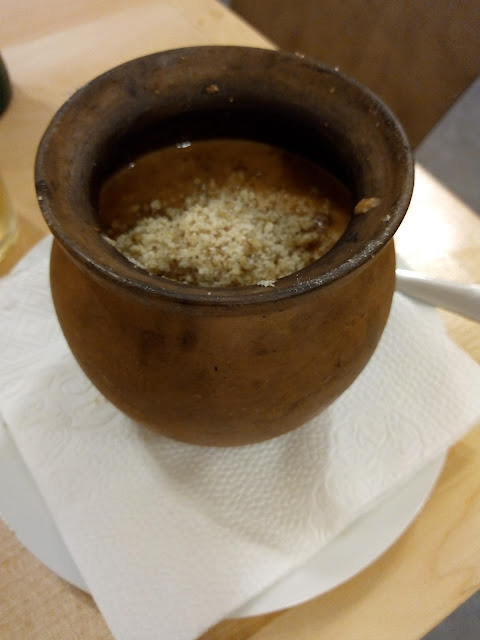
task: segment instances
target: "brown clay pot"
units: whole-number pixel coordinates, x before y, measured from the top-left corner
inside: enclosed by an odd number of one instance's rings
[[[265,440],[296,428],[334,401],[353,381],[370,358],[384,329],[393,295],[395,259],[392,238],[407,209],[413,185],[413,162],[406,137],[393,115],[374,95],[341,73],[304,58],[280,52],[238,47],[201,47],[164,52],[134,60],[109,71],[79,90],[57,113],[40,143],[36,165],[36,186],[41,209],[55,237],[51,259],[51,286],[58,319],[75,358],[95,386],[123,412],[177,440],[208,445],[240,445]],[[331,170],[352,189],[355,198],[378,197],[381,204],[367,213],[353,217],[347,232],[332,250],[307,268],[277,281],[275,287],[202,288],[174,282],[135,267],[103,239],[96,207],[100,185],[112,172],[143,151],[182,140],[228,136],[272,143],[304,155]]]

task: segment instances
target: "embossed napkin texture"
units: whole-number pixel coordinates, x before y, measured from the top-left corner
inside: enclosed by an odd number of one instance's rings
[[[48,274],[50,239],[44,239],[0,284],[0,409],[74,559],[117,640],[191,640],[311,556],[390,491],[404,483],[425,464],[442,454],[480,418],[480,368],[448,338],[435,311],[396,294],[389,322],[377,351],[363,373],[332,407],[300,429],[263,444],[227,449],[192,446],[171,441],[146,429],[118,412],[88,381],[71,356],[57,323],[49,293]]]

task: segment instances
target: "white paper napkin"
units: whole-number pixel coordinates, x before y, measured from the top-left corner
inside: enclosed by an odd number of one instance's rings
[[[74,361],[58,327],[49,292],[48,273],[50,239],[43,240],[0,285],[0,409],[74,559],[117,640],[190,640],[292,569],[301,564],[393,488],[406,482],[414,472],[444,452],[480,419],[480,367],[449,340],[435,311],[396,294],[390,319],[378,349],[360,377],[331,408],[299,430],[262,444],[230,449],[218,449],[181,444],[156,435],[119,413],[93,388]]]

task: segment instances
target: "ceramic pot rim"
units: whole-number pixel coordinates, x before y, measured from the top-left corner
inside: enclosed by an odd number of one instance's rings
[[[234,307],[295,297],[344,278],[371,260],[391,239],[402,220],[408,207],[413,189],[413,161],[408,141],[400,124],[388,107],[369,90],[339,71],[304,57],[279,51],[244,47],[207,46],[171,50],[144,56],[115,67],[80,88],[55,114],[40,143],[35,164],[35,181],[39,204],[46,221],[55,237],[76,262],[95,276],[116,286],[151,297],[167,298],[178,303]],[[232,75],[230,65],[236,65],[237,74],[264,73],[274,80],[277,73],[280,89],[291,80],[293,88],[286,86],[285,95],[296,93],[295,100],[302,100],[293,84],[297,75],[311,80],[305,88],[309,100],[315,105],[315,91],[321,92],[325,103],[327,94],[340,105],[342,87],[358,98],[365,121],[372,115],[368,124],[374,136],[385,130],[389,157],[384,161],[398,167],[398,174],[393,177],[391,201],[370,213],[354,217],[351,227],[330,252],[300,271],[276,281],[274,287],[257,286],[209,288],[183,284],[150,274],[129,262],[107,243],[93,224],[85,224],[93,206],[87,196],[78,198],[71,188],[87,179],[88,167],[71,160],[70,166],[65,167],[65,157],[74,158],[75,147],[81,148],[95,132],[89,132],[88,126],[79,126],[78,135],[72,131],[72,122],[80,121],[85,113],[95,111],[94,97],[114,87],[120,98],[135,104],[136,80],[150,70],[167,83],[174,84],[169,78],[181,60],[188,72],[196,69],[201,76],[197,81],[204,84],[207,76],[216,81],[215,69],[209,73],[206,62],[219,61],[217,67]],[[355,237],[368,216],[376,216],[375,232],[357,242]],[[359,139],[369,153],[371,142],[367,135]],[[217,101],[225,98],[213,92],[205,100]],[[329,82],[333,88],[325,94],[325,87]],[[261,91],[262,87],[255,86],[253,93]],[[221,85],[227,75],[216,82]],[[235,94],[230,87],[227,94]],[[365,192],[365,197],[376,195]]]

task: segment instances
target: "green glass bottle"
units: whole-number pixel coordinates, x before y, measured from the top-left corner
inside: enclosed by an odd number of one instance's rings
[[[1,55],[0,56],[0,115],[5,110],[10,100],[11,96],[11,86],[9,76]]]

